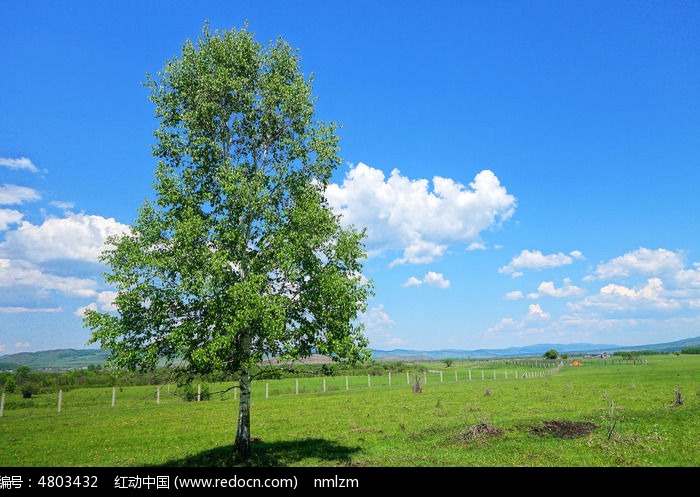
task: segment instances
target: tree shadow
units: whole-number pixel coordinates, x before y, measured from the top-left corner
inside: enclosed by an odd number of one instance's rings
[[[329,440],[314,438],[269,443],[259,440],[253,440],[251,446],[251,459],[246,462],[235,462],[233,444],[217,447],[185,458],[167,461],[154,467],[285,467],[305,459],[319,459],[330,462],[336,461],[338,466],[346,466],[350,464],[352,455],[361,451],[361,447],[348,447]]]

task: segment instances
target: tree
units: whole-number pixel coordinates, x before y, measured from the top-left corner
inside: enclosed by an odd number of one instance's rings
[[[555,349],[551,349],[549,350],[542,355],[546,359],[556,359],[560,356],[559,355],[558,351]]]
[[[151,370],[163,364],[186,376],[224,371],[238,378],[240,393],[234,452],[236,461],[250,460],[250,404],[252,373],[269,359],[296,360],[317,353],[354,363],[371,357],[359,318],[374,287],[362,274],[365,231],[343,226],[331,209],[324,194],[333,172],[341,163],[335,123],[316,120],[312,79],[301,74],[299,53],[281,38],[262,46],[246,28],[213,32],[206,23],[196,43],[187,40],[180,55],[167,61],[163,70],[146,81],[159,123],[153,153],[157,160],[154,183],[155,201],[145,201],[128,233],[110,238],[100,260],[106,264],[105,281],[116,287],[115,312],[86,311],[83,323],[92,330],[90,341],[110,351],[109,366],[130,370]]]
[[[17,385],[15,379],[12,377],[7,377],[4,386],[4,390],[8,392],[9,393],[13,393],[16,391]]]

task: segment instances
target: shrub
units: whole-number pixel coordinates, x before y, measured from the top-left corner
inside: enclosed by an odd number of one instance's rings
[[[31,398],[33,394],[37,393],[37,389],[35,385],[32,383],[25,383],[21,386],[20,390],[22,395],[24,399],[29,399]]]
[[[17,385],[14,379],[15,378],[8,378],[5,384],[4,389],[6,392],[10,393],[14,393],[16,390]]]
[[[209,388],[207,384],[200,386],[198,394],[198,387],[191,383],[184,384],[180,388],[181,390],[180,395],[188,402],[200,400],[202,401],[209,400],[211,396],[209,392]]]
[[[420,375],[416,374],[415,377],[415,381],[413,385],[412,384],[412,389],[413,393],[422,393],[422,387]]]
[[[559,355],[558,351],[554,349],[551,349],[549,350],[543,354],[543,357],[546,359],[556,359],[560,356]]]

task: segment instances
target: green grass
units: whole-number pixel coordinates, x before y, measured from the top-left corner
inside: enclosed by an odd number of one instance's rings
[[[254,382],[251,430],[254,439],[251,466],[276,467],[314,467],[337,466],[395,467],[700,467],[700,356],[684,355],[648,356],[648,364],[614,363],[590,360],[583,367],[545,368],[523,361],[456,361],[449,369],[441,362],[423,364],[428,370],[443,370],[442,382],[438,373],[426,373],[422,393],[412,393],[414,374],[407,375],[378,376],[347,378],[327,376],[323,392],[323,378],[306,378],[294,379]],[[162,385],[158,404],[155,386],[117,388],[113,408],[111,388],[78,389],[63,392],[60,413],[56,394],[38,395],[28,401],[15,394],[6,394],[5,410],[0,420],[0,467],[114,467],[218,467],[230,465],[237,420],[237,400],[233,389],[219,394],[232,384],[208,384],[209,401],[186,402],[176,395],[178,389]],[[554,428],[592,428],[582,433]],[[682,393],[683,405],[675,405],[678,391]]]

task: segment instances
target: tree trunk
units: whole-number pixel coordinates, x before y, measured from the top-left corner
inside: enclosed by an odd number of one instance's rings
[[[239,383],[240,394],[238,419],[236,436],[234,444],[234,458],[240,462],[246,462],[250,460],[251,454],[250,419],[251,389],[252,381],[249,362],[251,342],[251,337],[249,332],[243,332],[241,336],[241,345],[244,359],[240,370]]]
[[[237,431],[234,445],[235,459],[244,462],[249,460],[251,456],[250,419],[251,379],[249,368],[245,367],[241,372],[239,382],[240,394]]]

